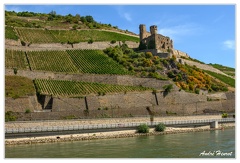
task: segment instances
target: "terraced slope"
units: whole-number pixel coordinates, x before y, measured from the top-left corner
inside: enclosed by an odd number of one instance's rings
[[[94,83],[75,81],[57,80],[37,79],[34,82],[37,89],[37,92],[42,95],[64,96],[67,97],[77,97],[86,95],[91,94],[105,95],[106,93],[125,92],[141,91],[152,90],[151,88],[136,86],[130,86],[114,85],[98,83]]]
[[[131,41],[138,42],[139,38],[127,35],[114,32],[99,30],[47,30],[41,29],[21,28],[16,28],[17,33],[20,39],[21,40],[28,43],[69,43],[88,42],[91,38],[91,40],[96,41],[109,41],[109,42],[113,40],[120,41]]]
[[[5,49],[5,67],[8,68],[26,69],[28,69],[28,65],[27,60],[25,54],[25,52],[23,51],[9,50],[11,49]]]
[[[27,52],[27,54],[32,71],[33,70],[54,71],[55,72],[78,72],[78,70],[75,66],[70,57],[66,51],[29,51],[31,52]]]
[[[109,57],[100,50],[67,50],[68,55],[69,54],[77,68],[84,73],[104,74],[118,74],[123,75],[130,74],[130,72],[111,58]]]

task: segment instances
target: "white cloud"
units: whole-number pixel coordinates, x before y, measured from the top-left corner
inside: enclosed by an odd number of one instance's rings
[[[125,11],[124,6],[117,6],[116,9],[118,13],[118,15],[122,18],[123,18],[128,21],[131,22],[132,21],[132,17],[130,13]]]
[[[128,21],[132,21],[131,15],[128,13],[123,13],[124,18]]]
[[[223,42],[223,45],[224,49],[235,49],[235,41],[233,40],[227,40]]]
[[[197,25],[191,24],[182,24],[184,25],[179,25],[167,27],[159,29],[158,28],[158,33],[164,35],[164,36],[168,36],[172,39],[174,40],[178,40],[178,38],[182,38],[184,36],[188,36],[197,34],[200,29],[200,27],[195,26]]]

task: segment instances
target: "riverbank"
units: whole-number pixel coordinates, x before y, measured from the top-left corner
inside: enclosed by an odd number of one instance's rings
[[[154,129],[150,129],[149,133],[143,134],[137,133],[136,130],[125,130],[123,131],[105,132],[90,133],[84,134],[77,134],[65,135],[57,136],[59,135],[51,136],[35,137],[23,138],[9,139],[5,139],[5,145],[15,145],[28,144],[49,143],[54,143],[70,141],[81,141],[86,140],[103,139],[120,138],[129,137],[144,136],[159,135],[170,134],[174,134],[190,132],[198,132],[214,130],[223,130],[227,128],[235,128],[235,123],[225,123],[223,124],[219,124],[219,128],[217,129],[211,129],[210,126],[204,126],[200,127],[190,128],[166,127],[166,130],[163,132],[155,132]]]

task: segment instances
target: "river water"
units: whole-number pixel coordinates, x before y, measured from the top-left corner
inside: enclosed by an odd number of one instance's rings
[[[163,135],[134,137],[127,138],[107,139],[89,140],[83,141],[65,142],[46,144],[21,145],[11,146],[5,146],[5,157],[8,158],[235,158],[235,129],[226,129],[224,130],[208,131],[200,132],[184,133]]]

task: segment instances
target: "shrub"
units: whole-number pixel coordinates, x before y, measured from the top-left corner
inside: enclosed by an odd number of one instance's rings
[[[109,43],[113,44],[116,43],[116,40],[113,40]]]
[[[91,44],[93,43],[93,39],[92,38],[88,40],[88,43]]]
[[[201,89],[196,88],[195,91],[196,94],[199,94],[200,90]]]
[[[72,28],[75,30],[76,30],[78,26],[75,24],[75,26],[74,24]]]
[[[155,131],[163,132],[164,131],[166,127],[163,123],[159,123],[155,128]]]
[[[165,90],[164,91],[168,93],[173,89],[173,84],[171,84],[167,85],[163,86],[163,87]]]
[[[21,40],[21,44],[22,46],[26,46],[26,43],[25,42]]]
[[[12,111],[7,111],[5,114],[5,120],[6,122],[11,121],[15,121],[16,120],[16,116],[14,116]]]
[[[228,114],[227,113],[223,113],[222,116],[222,118],[227,118],[228,116]]]
[[[146,124],[142,124],[140,125],[139,125],[137,129],[138,133],[149,133],[149,128]]]
[[[145,54],[146,58],[152,58],[153,56],[151,52],[146,52]]]
[[[31,110],[30,109],[26,109],[25,112],[26,113],[31,113]]]
[[[14,74],[16,75],[18,71],[18,69],[17,68],[13,68]]]

